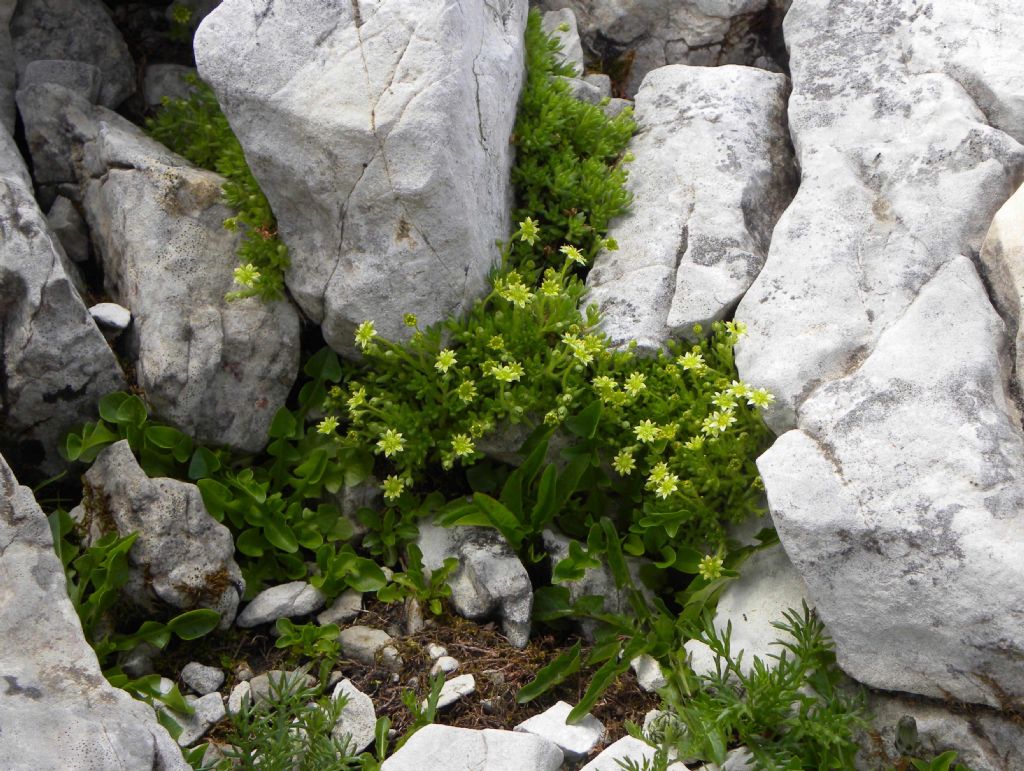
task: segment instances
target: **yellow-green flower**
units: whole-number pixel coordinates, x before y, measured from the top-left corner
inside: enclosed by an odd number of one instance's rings
[[[339,424],[337,418],[333,416],[327,416],[320,421],[317,426],[317,432],[326,435],[330,435],[334,433]]]
[[[434,366],[439,372],[447,373],[450,367],[454,365],[457,360],[456,355],[451,349],[442,349],[437,356]]]
[[[558,250],[569,259],[578,264],[586,266],[586,260],[577,247],[570,245],[564,245]]]
[[[402,433],[389,428],[385,432],[377,443],[377,447],[384,453],[385,457],[390,457],[401,452],[404,447],[405,441]]]
[[[748,403],[752,406],[763,408],[768,406],[775,401],[775,397],[764,388],[760,388],[751,392],[748,398]]]
[[[691,351],[678,357],[675,362],[686,371],[693,370],[698,372],[703,370],[706,366],[701,353]]]
[[[243,286],[251,288],[254,286],[261,276],[260,272],[253,263],[248,263],[235,269],[233,274],[235,282]]]
[[[539,231],[538,224],[528,216],[525,220],[519,223],[520,228],[519,232],[521,240],[527,242],[532,247],[539,236]]]
[[[648,479],[648,486],[652,487],[656,485],[669,474],[669,469],[667,463],[663,462],[658,462],[650,471]]]
[[[540,290],[541,294],[548,297],[555,297],[559,295],[563,289],[560,281],[553,277],[546,277],[543,281]]]
[[[361,323],[358,327],[355,334],[355,343],[364,351],[370,344],[377,333],[374,327],[374,322],[368,320]]]
[[[633,397],[637,396],[640,392],[646,388],[646,375],[639,372],[632,372],[626,379],[624,385],[624,389]]]
[[[704,437],[700,436],[695,436],[683,444],[685,448],[692,451],[698,451],[702,449],[705,442]]]
[[[412,313],[406,313],[403,318],[404,323],[406,327],[415,328],[418,324],[418,318],[416,314]]]
[[[653,442],[658,436],[660,432],[658,426],[649,419],[645,419],[634,428],[634,432],[638,440],[645,443]]]
[[[475,445],[471,438],[465,434],[455,434],[452,439],[452,452],[457,457],[463,457],[473,454],[475,450]]]
[[[357,386],[352,392],[347,401],[347,405],[350,410],[355,409],[364,404],[366,399],[367,394],[364,386]]]
[[[733,380],[728,387],[728,392],[733,396],[739,399],[747,398],[751,395],[752,391],[749,385],[739,380]]]
[[[399,497],[405,488],[405,481],[400,477],[393,475],[389,475],[384,481],[382,485],[385,500],[393,500]]]
[[[747,334],[747,327],[745,323],[740,321],[730,321],[725,324],[727,331],[739,338]]]
[[[635,468],[636,464],[631,451],[627,449],[621,451],[614,457],[612,465],[616,472],[623,476],[630,474]]]
[[[711,581],[720,577],[722,572],[723,564],[723,559],[717,555],[706,555],[700,562],[698,568],[699,575],[706,580]]]
[[[736,416],[730,411],[724,410],[715,412],[703,420],[702,427],[702,432],[707,435],[712,436],[718,435],[726,430],[736,421]]]
[[[618,250],[618,246],[617,242],[614,238],[609,237],[602,239],[601,244],[602,248],[608,251],[614,251]]]
[[[458,397],[464,402],[469,403],[476,397],[477,393],[475,386],[475,381],[468,379],[460,383],[456,390]]]
[[[493,367],[490,373],[496,380],[503,382],[510,382],[519,381],[524,373],[523,367],[517,362],[514,361],[507,364]]]
[[[504,350],[505,344],[502,335],[498,334],[491,337],[488,342],[488,347],[494,350]]]
[[[658,498],[664,499],[677,490],[679,479],[675,474],[667,474],[659,480],[656,486],[655,492]]]
[[[733,409],[736,405],[736,399],[734,395],[728,391],[723,391],[716,394],[712,397],[712,403],[716,406],[722,409],[727,410]]]

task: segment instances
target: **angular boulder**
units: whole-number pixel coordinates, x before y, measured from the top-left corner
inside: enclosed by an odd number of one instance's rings
[[[126,43],[114,23],[109,11],[100,0],[20,0],[10,24],[10,29],[19,81],[29,63],[39,60],[73,60],[93,64],[101,70],[103,78],[100,94],[100,103],[109,107],[116,107],[135,91],[135,68]]]
[[[417,543],[422,552],[424,568],[431,571],[441,568],[446,558],[453,557],[459,559],[459,566],[448,578],[453,608],[462,616],[476,620],[496,614],[501,618],[503,632],[514,647],[523,648],[528,643],[533,602],[533,588],[527,571],[506,540],[496,529],[484,527],[439,527],[428,521],[421,521]]]
[[[989,228],[980,252],[982,272],[994,305],[1006,324],[1008,333],[1013,342],[1014,352],[1015,381],[1018,393],[1023,393],[1022,382],[1024,375],[1024,329],[1021,325],[1022,310],[1024,306],[1024,185],[998,211]]]
[[[631,210],[613,222],[609,234],[619,242],[618,251],[600,253],[587,280],[588,300],[597,303],[602,312],[602,328],[616,345],[636,339],[640,350],[652,352],[663,348],[668,339],[691,335],[693,325],[719,320],[731,313],[764,265],[775,223],[791,200],[796,188],[796,173],[786,125],[786,102],[789,86],[785,76],[747,67],[703,67],[672,65],[649,72],[636,98],[637,131],[628,148],[636,158],[629,166],[628,190],[634,195]]]
[[[775,10],[769,0],[594,0],[541,0],[540,5],[546,10],[571,9],[577,17],[584,45],[593,56],[606,62],[617,61],[624,73],[623,86],[627,97],[636,94],[643,80],[650,71],[669,64],[686,64],[698,66],[737,64],[778,69],[768,52],[770,46],[765,34]]]
[[[417,731],[402,747],[381,765],[381,771],[420,771],[424,769],[444,768],[448,771],[475,771],[479,769],[490,771],[555,771],[562,766],[563,753],[556,745],[536,735],[491,729],[477,730],[432,724]]]
[[[1024,704],[1024,609],[1024,563],[1019,556],[1024,537],[1024,444],[1018,413],[1008,397],[1004,331],[969,258],[956,256],[935,274],[897,323],[883,333],[872,353],[853,374],[820,387],[801,407],[801,428],[784,434],[758,461],[778,533],[835,642],[839,665],[856,680],[874,687],[1014,709]]]
[[[788,118],[801,175],[799,192],[775,228],[767,263],[735,313],[750,329],[737,348],[737,364],[743,379],[769,389],[778,399],[765,417],[776,434],[796,426],[801,403],[820,385],[848,374],[869,354],[881,334],[900,318],[925,283],[956,254],[977,255],[993,216],[1018,186],[1024,170],[1024,107],[1017,59],[1024,21],[1015,4],[1004,0],[954,0],[922,6],[900,0],[804,0],[791,7],[784,26],[793,79]],[[971,76],[964,75],[965,58],[970,60]]]
[[[62,264],[63,251],[34,199],[31,180],[11,135],[0,130],[0,350],[0,450],[13,459],[26,479],[53,475],[67,466],[56,451],[67,431],[95,417],[98,401],[107,393],[125,388],[123,375],[113,353],[91,317]]]
[[[212,85],[269,201],[292,259],[286,284],[305,314],[321,326],[325,340],[337,351],[355,355],[354,330],[364,320],[374,320],[378,332],[391,339],[406,338],[411,332],[403,323],[403,314],[413,312],[427,325],[459,313],[487,289],[487,274],[499,256],[494,242],[509,233],[511,135],[522,76],[526,0],[498,0],[488,3],[439,0],[271,0],[258,7],[247,0],[226,0],[202,22],[194,42],[199,75]]]
[[[100,670],[95,653],[85,640],[77,614],[68,596],[63,568],[54,550],[52,534],[47,519],[27,487],[20,486],[5,460],[0,456],[0,576],[0,647],[3,651],[3,684],[0,689],[0,766],[8,771],[57,771],[61,769],[126,768],[157,771],[185,771],[189,768],[172,738],[157,721],[152,708],[107,683]]]
[[[195,485],[166,478],[150,479],[139,466],[126,441],[122,440],[104,449],[84,476],[85,494],[81,509],[81,523],[91,542],[115,530],[121,536],[138,533],[129,553],[129,577],[123,591],[129,600],[151,611],[167,606],[182,611],[198,608],[211,608],[221,613],[220,628],[227,629],[234,619],[246,585],[234,558],[234,542],[229,530],[210,516]]]

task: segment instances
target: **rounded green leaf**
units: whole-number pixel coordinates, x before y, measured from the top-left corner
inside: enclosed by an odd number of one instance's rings
[[[168,629],[183,640],[193,640],[205,635],[217,627],[220,620],[220,614],[214,610],[202,608],[188,611],[173,618],[167,623]]]

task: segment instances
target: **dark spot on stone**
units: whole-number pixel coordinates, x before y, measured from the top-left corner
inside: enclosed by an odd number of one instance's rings
[[[19,685],[16,677],[10,675],[6,675],[2,677],[7,683],[7,687],[4,695],[23,696],[32,700],[37,701],[43,698],[43,692],[39,689],[33,686],[25,688]]]

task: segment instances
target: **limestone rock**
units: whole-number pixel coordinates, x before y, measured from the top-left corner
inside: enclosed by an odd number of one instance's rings
[[[100,328],[116,332],[120,332],[126,329],[131,323],[131,314],[129,310],[115,303],[99,303],[88,308],[89,314]]]
[[[346,679],[338,683],[332,694],[332,698],[336,700],[343,695],[346,699],[346,703],[339,719],[332,731],[332,735],[337,739],[346,741],[349,754],[357,754],[371,745],[375,738],[376,714],[372,700],[352,684],[350,680]]]
[[[160,106],[164,98],[177,99],[187,99],[193,89],[185,79],[189,75],[196,75],[195,68],[177,64],[156,63],[146,66],[143,84],[143,98],[147,107],[154,108]]]
[[[644,763],[653,761],[655,754],[655,748],[642,741],[631,736],[627,735],[607,747],[594,759],[582,767],[581,771],[619,771],[624,767],[619,761],[631,761],[643,767]]]
[[[900,0],[806,0],[791,7],[784,25],[793,78],[788,119],[801,173],[800,191],[775,228],[766,265],[736,311],[750,332],[737,348],[736,362],[743,379],[769,389],[778,399],[765,417],[777,435],[798,425],[799,406],[819,385],[849,374],[868,355],[886,329],[898,320],[931,277],[955,255],[976,255],[994,215],[1016,188],[1024,171],[1024,114],[1015,52],[1024,33],[1024,18],[1008,0],[953,0],[925,7]]]
[[[563,63],[573,66],[578,77],[582,77],[584,70],[584,60],[583,51],[575,15],[571,9],[565,8],[544,13],[542,19],[542,29],[547,35],[555,37],[562,46],[560,54]]]
[[[57,473],[68,465],[56,452],[67,431],[95,417],[98,401],[107,393],[124,388],[123,376],[112,351],[91,318],[63,267],[60,246],[33,198],[32,182],[11,136],[0,130],[0,330],[0,384],[0,449],[19,464],[19,473],[33,475],[35,479]]]
[[[322,608],[326,601],[326,596],[318,589],[304,581],[295,581],[271,587],[262,591],[242,610],[235,622],[237,626],[246,628],[274,622],[280,618],[291,618],[307,616]]]
[[[59,196],[53,203],[46,215],[48,225],[59,240],[66,254],[73,262],[80,263],[88,259],[90,249],[88,229],[84,221],[72,202],[67,197]]]
[[[353,332],[363,320],[373,320],[379,333],[393,340],[410,335],[402,315],[414,311],[425,326],[460,312],[487,289],[487,274],[499,255],[494,243],[509,232],[511,135],[522,76],[526,0],[462,1],[273,0],[258,8],[248,0],[226,0],[202,22],[194,42],[200,76],[213,86],[275,213],[292,261],[286,283],[305,314],[321,326],[325,339],[336,350],[355,355]]]
[[[84,207],[103,264],[105,285],[113,298],[133,312],[130,347],[136,353],[137,379],[154,414],[204,442],[251,452],[263,448],[271,418],[284,403],[297,374],[299,351],[299,314],[287,300],[268,302],[255,298],[227,302],[225,294],[235,288],[233,277],[239,235],[223,228],[223,221],[233,214],[221,201],[221,176],[194,168],[117,115],[97,108],[91,134],[79,140],[84,159],[79,171]]]
[[[223,670],[193,661],[186,665],[181,672],[181,680],[198,694],[205,695],[215,692],[223,684],[225,677]]]
[[[272,693],[284,686],[292,688],[312,688],[316,683],[316,679],[305,671],[300,669],[286,671],[282,670],[271,670],[254,677],[246,683],[247,689],[236,686],[229,699],[229,707],[240,706],[243,698],[247,695],[253,705],[267,702],[270,698]],[[238,691],[237,697],[234,691]]]
[[[396,649],[392,644],[394,639],[383,630],[357,625],[341,630],[339,640],[344,655],[360,663],[370,666],[376,664],[378,653],[385,666],[396,669],[400,668],[401,660]]]
[[[474,693],[476,689],[475,679],[472,674],[463,674],[446,681],[441,688],[437,704],[438,708],[450,706],[463,697]],[[428,702],[424,699],[421,706],[425,708]]]
[[[1024,572],[1018,546],[1024,541],[1024,521],[1017,514],[1024,506],[1024,446],[1019,417],[1007,397],[1008,364],[1004,352],[1004,330],[968,257],[955,257],[930,278],[901,318],[883,333],[872,353],[853,374],[818,388],[800,409],[801,429],[785,433],[758,462],[780,538],[807,585],[808,592],[835,641],[839,665],[856,680],[876,687],[1008,708],[1024,700],[1024,627],[1019,623]]]
[[[600,253],[588,278],[588,300],[597,303],[603,314],[602,328],[618,346],[636,339],[642,352],[659,351],[671,337],[691,336],[694,323],[706,325],[731,313],[764,265],[774,225],[794,195],[796,178],[786,125],[788,82],[785,76],[747,67],[700,67],[676,65],[653,70],[645,79],[635,100],[638,131],[628,146],[636,160],[630,165],[627,187],[635,197],[630,211],[612,223],[609,234],[618,241],[619,251]]]
[[[645,76],[654,69],[671,64],[706,66],[749,64],[777,68],[766,49],[766,43],[758,28],[765,21],[769,6],[767,0],[604,0],[540,0],[544,10],[569,9],[575,12],[585,48],[597,58],[607,61],[628,60],[624,86],[628,96],[635,94]]]
[[[317,615],[317,623],[323,626],[331,624],[341,625],[356,618],[362,610],[362,593],[354,589],[348,588],[334,600],[331,606]]]
[[[17,78],[14,51],[10,36],[10,20],[14,13],[17,0],[0,0],[0,126],[13,136],[17,114],[14,98]]]
[[[108,683],[99,669],[95,653],[84,638],[77,614],[67,594],[64,570],[55,553],[50,526],[28,487],[20,486],[5,460],[0,456],[0,573],[4,576],[0,600],[0,647],[3,651],[5,684],[0,695],[0,766],[7,771],[33,771],[75,768],[126,768],[157,771],[187,771],[188,767],[173,740],[156,720],[151,708]]]
[[[563,752],[566,758],[574,759],[586,756],[604,738],[605,728],[600,722],[589,713],[576,723],[570,724],[565,721],[572,709],[571,705],[563,701],[559,701],[547,710],[524,721],[515,727],[514,731],[534,734],[542,737],[557,745]]]
[[[431,724],[417,731],[400,750],[384,761],[380,771],[420,771],[424,769],[443,768],[447,771],[477,771],[482,768],[491,771],[555,771],[562,766],[563,752],[549,741],[535,735],[489,729],[479,731],[436,724]]]
[[[226,717],[226,711],[223,699],[219,693],[210,693],[201,697],[187,696],[185,701],[194,709],[194,714],[188,716],[170,712],[171,716],[181,726],[182,730],[177,740],[178,744],[182,747],[189,747],[205,735],[211,728]]]
[[[419,525],[418,545],[422,552],[424,568],[432,571],[440,568],[447,557],[459,558],[459,567],[447,579],[452,590],[451,601],[456,611],[466,618],[478,620],[497,613],[502,621],[502,629],[512,645],[521,648],[525,646],[529,637],[533,598],[532,584],[524,566],[498,531],[488,527],[463,527],[443,528],[423,520]]]
[[[234,544],[230,531],[207,513],[198,488],[194,485],[167,478],[150,479],[139,466],[126,441],[122,440],[102,450],[85,476],[84,525],[92,542],[112,530],[122,535],[139,534],[129,553],[129,578],[123,592],[128,599],[152,611],[163,604],[179,610],[211,608],[221,613],[220,628],[227,629],[234,619],[245,585],[241,572],[234,560]]]
[[[104,106],[115,107],[135,91],[134,65],[126,44],[101,0],[20,0],[10,24],[10,32],[13,44],[19,81],[30,63],[37,60],[67,59],[93,64],[101,70],[103,82],[100,91],[100,101]]]

